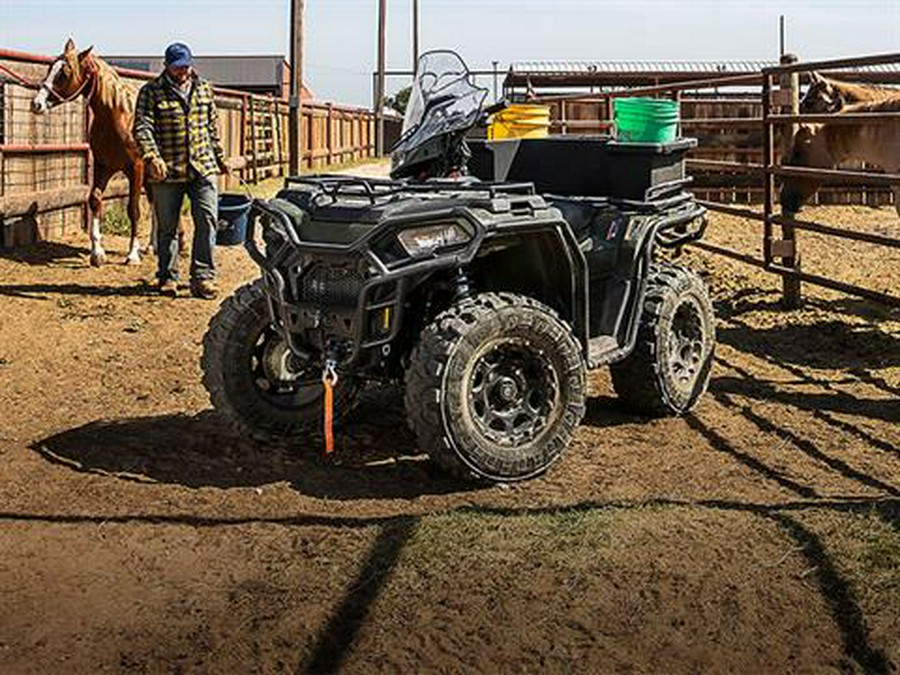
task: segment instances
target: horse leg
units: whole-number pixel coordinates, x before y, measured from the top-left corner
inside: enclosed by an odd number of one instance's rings
[[[139,264],[141,260],[140,253],[140,244],[138,236],[138,228],[140,217],[140,197],[143,177],[142,170],[133,166],[125,172],[128,174],[129,182],[128,214],[131,225],[131,233],[129,252],[126,257],[125,264]]]
[[[90,235],[91,249],[90,260],[91,266],[98,267],[105,263],[107,259],[101,241],[102,237],[100,227],[104,209],[103,195],[112,174],[104,165],[96,163],[94,169],[93,184],[89,198],[89,207],[91,212]]]

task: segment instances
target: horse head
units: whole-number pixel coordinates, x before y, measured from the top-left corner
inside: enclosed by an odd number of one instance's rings
[[[800,112],[806,114],[824,114],[840,112],[846,102],[840,90],[828,79],[813,70],[810,74],[811,83],[799,106]]]
[[[790,151],[781,164],[788,166],[819,168],[830,168],[834,166],[834,159],[828,148],[826,135],[823,131],[823,124],[802,124],[799,128],[794,138]],[[780,202],[783,214],[792,215],[800,210],[804,202],[818,190],[821,181],[810,177],[787,176],[783,178],[780,194]]]
[[[73,39],[69,38],[62,54],[51,64],[47,75],[31,103],[31,111],[36,114],[43,114],[60,104],[72,101],[84,92],[88,85],[95,81],[95,67],[90,57],[92,50],[92,46],[78,53]]]

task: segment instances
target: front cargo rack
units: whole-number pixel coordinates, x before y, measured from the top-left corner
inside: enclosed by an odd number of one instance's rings
[[[319,190],[321,194],[336,200],[341,197],[362,198],[374,204],[382,200],[389,200],[401,195],[459,192],[485,193],[492,199],[505,195],[536,195],[534,183],[525,181],[505,182],[482,181],[474,177],[466,177],[462,179],[433,179],[422,182],[330,174],[318,174],[311,176],[293,176],[285,178],[285,189],[305,185]]]

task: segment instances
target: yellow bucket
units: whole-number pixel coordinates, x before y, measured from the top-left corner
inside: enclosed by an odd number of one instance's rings
[[[495,140],[509,138],[542,138],[547,136],[550,125],[550,107],[545,105],[514,104],[492,116],[488,131],[488,140]]]

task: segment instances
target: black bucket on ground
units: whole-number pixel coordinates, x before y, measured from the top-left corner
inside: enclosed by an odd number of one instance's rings
[[[224,193],[219,196],[216,237],[216,244],[222,246],[242,245],[246,238],[248,215],[251,204],[251,199],[245,195]]]

